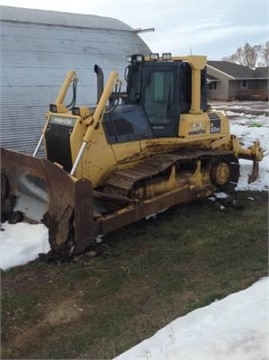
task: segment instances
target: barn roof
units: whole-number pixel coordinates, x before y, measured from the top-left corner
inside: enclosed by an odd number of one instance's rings
[[[0,6],[0,19],[4,21],[11,21],[32,23],[63,26],[80,27],[101,29],[124,30],[128,31],[132,31],[132,28],[126,24],[114,18],[98,16],[96,15],[78,14],[63,12],[41,10],[33,9],[19,8],[7,6]]]

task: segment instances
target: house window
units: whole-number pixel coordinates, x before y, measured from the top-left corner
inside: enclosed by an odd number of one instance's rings
[[[242,88],[248,88],[248,81],[246,80],[242,80],[241,85]]]
[[[212,81],[207,85],[209,86],[209,90],[216,90],[217,88],[217,82]]]

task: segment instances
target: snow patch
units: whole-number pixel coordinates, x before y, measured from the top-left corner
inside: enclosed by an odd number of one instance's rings
[[[247,289],[230,295],[220,301],[216,301],[207,306],[193,311],[175,320],[160,330],[150,338],[143,341],[129,350],[118,356],[113,360],[129,360],[133,359],[146,360],[152,359],[181,360],[256,360],[264,360],[268,359],[268,313],[268,278],[263,278]]]
[[[14,225],[7,223],[2,224],[0,235],[0,269],[6,270],[16,266],[25,264],[36,259],[39,253],[47,253],[50,249],[50,245],[48,239],[48,230],[44,224],[38,224],[18,223]]]

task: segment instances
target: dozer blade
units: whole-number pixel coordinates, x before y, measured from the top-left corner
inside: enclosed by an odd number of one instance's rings
[[[70,175],[60,167],[45,159],[41,159],[2,148],[1,153],[1,206],[2,216],[6,220],[11,219],[15,212],[21,214],[24,220],[31,223],[43,222],[49,228],[49,237],[52,253],[60,257],[68,257],[72,254],[80,253],[91,244],[94,238],[93,204],[92,203],[93,192],[91,182],[85,179],[78,180]]]

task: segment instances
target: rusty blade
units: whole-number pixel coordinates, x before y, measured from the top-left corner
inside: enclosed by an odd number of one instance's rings
[[[49,198],[49,193],[46,178],[43,171],[42,160],[25,155],[6,149],[1,149],[1,176],[8,181],[7,195],[9,199],[12,199],[12,211],[19,211],[23,213],[25,218],[30,222],[41,222],[44,213],[48,210]]]
[[[1,166],[2,178],[7,179],[6,199],[4,199],[2,210],[6,211],[5,207],[9,207],[14,211],[20,211],[23,215],[25,220],[29,222],[44,222],[49,229],[49,239],[52,251],[57,253],[68,254],[81,252],[89,245],[93,238],[94,227],[92,212],[92,187],[90,182],[84,179],[78,180],[70,175],[60,167],[45,159],[41,159],[6,149],[1,149]]]

